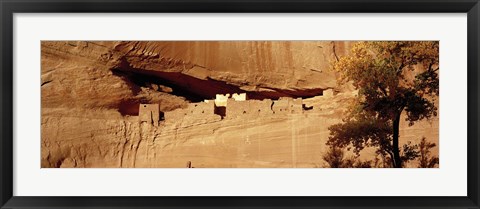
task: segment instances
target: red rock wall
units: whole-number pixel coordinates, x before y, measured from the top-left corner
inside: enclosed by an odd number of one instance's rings
[[[242,41],[238,42],[49,42],[42,42],[42,133],[42,167],[185,167],[187,161],[191,161],[194,167],[325,167],[322,155],[327,149],[325,143],[329,135],[328,127],[341,121],[346,102],[355,94],[350,89],[336,86],[335,74],[329,71],[329,62],[348,52],[351,42],[267,42]],[[302,100],[314,106],[312,110],[281,114],[259,114],[252,117],[227,117],[223,119],[213,113],[210,117],[204,117],[200,110],[211,110],[210,106],[196,108],[189,100],[203,100],[215,93],[234,91],[243,91],[253,95],[252,99],[274,99],[281,96],[300,97],[310,97],[323,94],[324,89],[336,88],[340,93],[326,97],[321,96]],[[438,144],[438,119],[423,121],[411,127],[401,123],[401,142],[413,141],[418,142],[422,136]],[[165,120],[157,127],[139,121],[137,114],[139,103],[157,103],[165,114]],[[259,101],[253,101],[242,108],[258,109]],[[364,158],[370,158],[375,154],[370,150],[365,150]],[[432,154],[438,155],[438,146]],[[414,161],[408,166],[416,166]]]

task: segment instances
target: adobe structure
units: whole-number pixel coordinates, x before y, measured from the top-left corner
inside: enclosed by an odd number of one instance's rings
[[[164,113],[164,118],[160,117],[161,113],[158,104],[140,104],[140,122],[147,122],[157,126],[160,120],[165,120],[166,123],[174,123],[181,119],[186,124],[194,124],[200,122],[212,122],[224,119],[232,119],[242,117],[247,119],[268,116],[285,116],[289,114],[301,114],[305,111],[312,110],[314,106],[310,106],[310,102],[304,103],[303,98],[298,98],[282,97],[277,100],[266,99],[262,100],[248,100],[247,93],[233,94],[217,94],[215,100],[205,100],[202,102],[194,103],[190,103],[187,108],[170,111]],[[332,91],[326,93],[323,97],[331,97],[333,93]]]
[[[160,117],[159,104],[140,104],[139,111],[139,119],[140,123],[145,122],[150,123],[148,124],[153,124],[154,126],[158,126],[160,119]]]
[[[214,101],[215,106],[214,113],[215,114],[219,115],[223,118],[226,117],[227,113],[227,107],[228,103],[232,103],[233,101],[237,102],[241,102],[243,103],[247,100],[247,96],[246,93],[241,93],[239,94],[235,93],[231,95],[229,94],[221,95],[223,94],[216,94],[216,98]],[[231,107],[228,109],[234,109],[237,107]]]
[[[322,96],[327,97],[333,97],[334,95],[334,90],[332,89],[326,89],[328,90],[324,90]]]

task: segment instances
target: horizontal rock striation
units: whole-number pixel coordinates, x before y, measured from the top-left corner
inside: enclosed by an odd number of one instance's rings
[[[189,161],[193,167],[325,167],[322,155],[327,149],[325,143],[329,135],[328,126],[342,121],[346,103],[357,94],[348,86],[337,86],[334,72],[330,72],[330,62],[346,54],[351,42],[309,41],[161,41],[157,42],[129,41],[122,42],[108,41],[42,41],[41,81],[42,123],[41,141],[42,157],[41,164],[42,168],[71,167],[107,167],[118,168],[145,167],[185,167]],[[423,121],[410,127],[403,123],[401,129],[401,143],[418,142],[421,135],[438,144],[438,119]],[[229,101],[221,115],[213,104],[204,101],[215,99],[216,94],[247,93],[248,101]],[[158,124],[148,123],[148,116],[139,116],[139,104],[157,104],[162,115]],[[373,150],[365,150],[365,158],[373,158]],[[432,154],[438,155],[438,146]],[[408,165],[416,167],[416,161]]]

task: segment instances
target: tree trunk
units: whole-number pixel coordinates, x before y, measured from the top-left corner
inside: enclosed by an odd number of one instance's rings
[[[392,146],[394,158],[394,163],[393,167],[398,168],[402,168],[402,161],[400,156],[399,141],[399,127],[401,112],[395,116],[395,117],[393,121],[393,137]]]

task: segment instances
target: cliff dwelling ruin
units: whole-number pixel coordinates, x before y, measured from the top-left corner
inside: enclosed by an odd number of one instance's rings
[[[159,105],[157,104],[140,104],[139,107],[139,121],[141,122],[145,122],[155,125],[153,126],[158,126],[158,124],[160,120],[160,116]]]
[[[139,122],[146,122],[157,126],[162,121],[166,122],[175,121],[187,117],[193,120],[197,118],[206,120],[210,119],[215,120],[227,118],[228,119],[243,117],[247,119],[252,118],[275,115],[280,116],[288,114],[300,114],[306,111],[312,110],[314,107],[309,103],[304,103],[302,98],[296,98],[282,97],[277,100],[268,99],[258,100],[249,100],[247,93],[235,93],[231,94],[216,94],[216,98],[213,100],[205,100],[201,102],[190,103],[187,108],[181,108],[165,112],[159,111],[159,104],[139,104]],[[329,89],[325,91],[325,98],[333,96],[333,89]]]
[[[328,153],[329,127],[342,122],[352,98],[358,97],[358,90],[352,86],[339,84],[335,70],[331,70],[331,63],[349,54],[354,43],[347,41],[41,41],[41,168],[183,168],[187,167],[206,168],[313,168],[326,167],[323,154]],[[431,142],[439,143],[439,122],[437,116],[431,121],[422,120],[411,126],[402,122],[400,128],[401,144],[411,141],[417,144],[423,135]],[[376,155],[368,150],[361,160],[374,160]],[[432,155],[438,155],[438,146],[432,151]],[[408,166],[416,166],[416,161]]]

